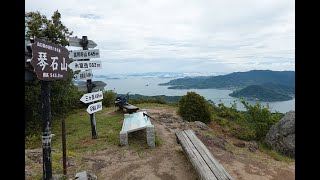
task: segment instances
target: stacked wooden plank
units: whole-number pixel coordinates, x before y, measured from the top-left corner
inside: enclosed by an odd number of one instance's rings
[[[233,179],[218,162],[213,156],[211,153],[196,135],[195,135],[193,131],[189,129],[190,130],[187,130],[176,132],[177,141],[182,147],[189,160],[190,160],[197,173],[198,173],[199,179],[206,180],[233,180]]]

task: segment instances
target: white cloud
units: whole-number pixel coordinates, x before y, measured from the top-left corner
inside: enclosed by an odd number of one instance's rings
[[[26,11],[34,11],[38,10],[49,18],[57,8],[62,16],[62,22],[79,37],[86,35],[97,43],[104,69],[99,72],[111,73],[126,65],[130,67],[127,71],[137,72],[154,71],[200,71],[204,72],[221,71],[240,71],[254,69],[294,70],[295,66],[295,10],[295,2],[290,0],[258,0],[228,0],[224,1],[210,0],[177,0],[173,1],[167,0],[158,1],[154,0],[110,0],[106,1],[100,0],[89,1],[81,0],[56,1],[26,0]]]

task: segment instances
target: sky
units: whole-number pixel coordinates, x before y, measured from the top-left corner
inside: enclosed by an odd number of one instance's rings
[[[38,11],[50,19],[54,11],[58,10],[61,14],[61,21],[76,37],[86,36],[98,44],[94,49],[100,50],[100,57],[92,60],[102,60],[102,69],[94,70],[98,74],[138,73],[151,72],[240,72],[258,69],[266,69],[279,71],[288,70],[295,70],[295,1],[291,0],[56,0],[52,1],[34,0],[25,0],[25,12]],[[66,47],[70,50],[82,49],[77,47]]]

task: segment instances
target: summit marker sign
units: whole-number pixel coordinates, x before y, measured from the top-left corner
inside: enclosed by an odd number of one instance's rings
[[[68,50],[64,47],[60,45],[45,41],[41,39],[37,38],[35,38],[33,44],[31,45],[32,51],[31,65],[34,67],[34,71],[37,75],[38,79],[47,81],[56,80],[66,80],[68,77],[68,65],[70,61],[69,58],[69,54]]]

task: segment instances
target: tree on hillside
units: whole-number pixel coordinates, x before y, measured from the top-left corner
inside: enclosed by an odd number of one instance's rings
[[[182,96],[182,97],[179,102],[179,107],[178,112],[184,120],[191,121],[201,121],[205,123],[206,123],[212,120],[211,119],[210,105],[205,99],[203,96],[201,96],[195,92],[187,92],[187,95]]]
[[[39,11],[35,12],[27,12],[25,15],[25,21],[27,28],[26,37],[30,37],[35,36],[39,38],[48,38],[48,40],[56,44],[59,44],[63,46],[69,45],[69,44],[66,38],[67,36],[71,36],[74,32],[69,32],[69,29],[64,26],[61,21],[61,15],[58,11],[58,10],[53,13],[51,20],[47,19],[45,15],[41,15]]]
[[[31,37],[44,38],[48,41],[65,46],[69,44],[66,37],[72,35],[72,32],[69,32],[68,28],[62,24],[61,19],[61,15],[57,10],[52,15],[51,19],[48,19],[43,15],[39,12],[29,12],[25,13],[26,37]],[[69,77],[66,81],[60,80],[51,82],[50,85],[52,116],[54,120],[57,114],[61,115],[65,113],[69,110],[79,106],[79,100],[81,96],[81,93],[77,91],[76,87],[72,85],[71,81],[73,76],[71,71],[69,71]],[[40,82],[41,81],[37,80],[32,81],[25,81],[25,129],[25,133],[29,134],[31,130],[40,132],[41,118],[41,97],[40,93],[41,89]]]

